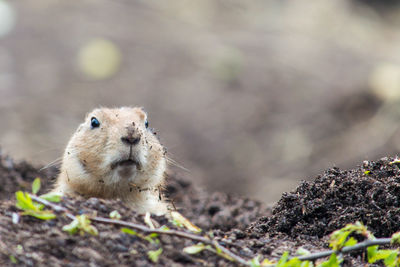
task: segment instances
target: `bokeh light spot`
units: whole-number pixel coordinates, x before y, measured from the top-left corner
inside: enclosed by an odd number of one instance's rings
[[[104,79],[111,77],[117,72],[120,66],[121,62],[121,54],[119,50],[116,45],[112,42],[108,40],[104,39],[93,39],[81,48],[78,58],[80,70],[88,77],[95,80]]]
[[[15,23],[16,16],[13,8],[8,2],[1,0],[0,1],[0,37],[1,37],[7,34],[12,30]]]

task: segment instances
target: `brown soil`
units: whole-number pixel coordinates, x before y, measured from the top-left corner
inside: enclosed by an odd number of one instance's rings
[[[272,217],[264,216],[258,221],[252,229],[261,233],[267,233],[274,235],[284,234],[294,238],[301,236],[302,238],[315,237],[321,238],[348,223],[362,221],[373,232],[376,237],[383,237],[388,236],[400,230],[400,180],[400,171],[398,165],[389,163],[394,159],[385,158],[375,162],[365,162],[361,168],[348,171],[342,171],[336,168],[328,170],[322,175],[310,182],[302,182],[294,192],[284,194],[274,209]]]
[[[348,171],[341,171],[335,168],[329,170],[311,182],[304,182],[293,192],[284,194],[271,213],[269,208],[256,201],[227,195],[223,193],[208,193],[193,186],[191,182],[178,175],[169,175],[166,193],[180,212],[205,231],[211,231],[225,246],[245,259],[249,259],[257,255],[276,260],[286,249],[293,254],[300,245],[312,251],[327,250],[326,240],[328,234],[346,224],[359,220],[365,223],[376,236],[389,236],[400,229],[399,221],[400,191],[400,172],[398,166],[388,164],[394,159],[383,159],[376,162],[367,162],[360,168]],[[12,213],[18,212],[14,199],[14,192],[18,190],[30,190],[30,184],[36,176],[42,177],[42,191],[46,193],[58,171],[55,167],[42,172],[27,163],[16,163],[2,154],[0,160],[0,236],[0,266],[12,266],[10,254],[16,258],[19,266],[143,266],[152,264],[146,253],[159,247],[139,238],[122,233],[117,226],[98,223],[93,223],[99,231],[99,236],[79,235],[70,235],[60,229],[71,220],[61,215],[51,221],[43,221],[23,215],[17,225],[12,223]],[[216,256],[210,252],[204,252],[194,255],[188,255],[182,252],[183,248],[196,242],[176,237],[163,236],[160,238],[163,250],[157,265],[164,266],[190,266],[195,265],[224,266],[233,264]],[[143,224],[143,218],[118,200],[110,201],[95,199],[66,199],[60,203],[75,214],[87,213],[105,217],[113,210],[118,210],[123,220]],[[346,257],[345,266],[363,265],[361,253]],[[153,217],[161,225],[165,224],[176,229],[164,217]]]

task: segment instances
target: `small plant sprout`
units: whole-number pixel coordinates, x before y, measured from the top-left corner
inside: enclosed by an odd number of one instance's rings
[[[259,255],[255,256],[257,257],[252,258],[249,262],[250,266],[253,267],[259,267],[261,266],[260,259],[261,256]]]
[[[61,201],[62,195],[59,193],[54,192],[51,192],[44,194],[39,197],[41,198],[48,201],[57,203]]]
[[[393,234],[391,238],[392,238],[391,243],[394,244],[400,244],[400,232],[397,232]]]
[[[190,246],[184,248],[183,251],[184,252],[188,254],[195,254],[199,253],[205,249],[206,249],[206,246],[202,243],[198,243],[198,244]]]
[[[176,211],[172,211],[170,215],[171,215],[172,219],[172,223],[178,226],[179,227],[184,227],[191,231],[195,233],[200,233],[202,230],[187,219],[178,212]]]
[[[148,251],[147,254],[149,258],[152,262],[157,263],[159,259],[159,257],[163,251],[163,249],[161,248],[157,249],[159,250]]]
[[[37,194],[40,189],[41,185],[41,182],[39,177],[35,178],[32,184],[32,192],[35,196]]]
[[[152,221],[151,220],[150,213],[148,212],[147,211],[144,217],[144,222],[148,225],[150,229],[155,229],[155,228]]]
[[[91,223],[87,215],[86,214],[82,214],[75,217],[75,218],[70,224],[66,225],[62,228],[62,230],[67,232],[70,234],[74,234],[78,232],[79,230],[80,235],[83,236],[85,232],[90,234],[93,235],[98,235],[98,231],[97,230]]]
[[[340,251],[343,247],[356,245],[357,241],[352,237],[348,237],[353,233],[356,233],[366,237],[366,238],[370,239],[374,239],[374,237],[361,222],[357,222],[354,224],[349,224],[344,227],[344,228],[337,230],[331,234],[330,238],[330,242],[329,246],[334,250],[336,251]]]
[[[121,215],[120,214],[117,210],[113,210],[109,215],[111,219],[121,220],[119,219],[121,219]]]
[[[338,259],[338,258],[334,252],[330,257],[328,261],[323,262],[319,265],[317,266],[322,267],[339,267],[342,261],[342,259]]]
[[[15,192],[17,202],[16,205],[18,208],[24,211],[21,215],[27,215],[32,216],[39,219],[46,220],[52,219],[56,218],[56,215],[50,210],[44,210],[44,205],[32,201],[32,200],[28,193],[20,191]]]
[[[10,260],[13,264],[17,264],[18,262],[15,256],[13,255],[9,255]]]
[[[308,250],[302,247],[300,247],[296,250],[296,254],[299,255],[309,255],[311,252]]]
[[[16,251],[17,249],[17,253],[23,253],[24,250],[22,245],[20,244],[18,244],[17,247]]]
[[[388,163],[390,165],[398,165],[396,166],[400,165],[400,158],[396,157],[394,160]]]
[[[146,236],[131,229],[127,228],[121,228],[121,230],[122,232],[127,234],[136,236],[142,239],[147,241],[152,244],[159,244],[160,242],[158,238],[157,240],[158,234],[156,233],[152,233]]]

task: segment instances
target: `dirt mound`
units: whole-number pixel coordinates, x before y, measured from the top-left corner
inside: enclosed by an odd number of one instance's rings
[[[32,181],[37,177],[43,177],[43,183],[42,187],[44,190],[48,190],[48,188],[52,183],[58,172],[57,168],[52,167],[43,169],[42,171],[40,167],[35,167],[24,161],[22,162],[16,162],[12,160],[9,156],[3,154],[0,148],[0,200],[7,199],[14,196],[14,192],[18,190],[30,190]]]
[[[252,227],[251,231],[273,235],[287,235],[293,238],[299,237],[308,238],[322,237],[343,226],[348,223],[359,221],[363,222],[377,237],[389,236],[400,229],[400,179],[400,172],[398,164],[393,164],[393,158],[385,158],[375,162],[364,162],[360,168],[348,171],[342,171],[337,168],[330,169],[313,181],[301,183],[295,191],[284,194],[274,209],[271,217],[263,217]]]
[[[396,164],[392,164],[393,159],[388,158],[373,162],[364,162],[363,166],[355,170],[343,171],[336,168],[329,170],[311,182],[304,182],[293,192],[284,194],[271,213],[269,209],[253,200],[230,196],[222,193],[208,193],[193,185],[189,180],[177,175],[169,175],[166,193],[179,211],[197,225],[212,235],[226,248],[247,260],[259,255],[271,259],[278,259],[284,251],[288,251],[293,255],[299,246],[312,251],[327,250],[326,237],[333,231],[357,220],[364,222],[376,236],[389,236],[400,229],[399,221],[400,191],[400,171]],[[19,212],[15,205],[14,192],[21,189],[29,191],[31,182],[38,176],[42,178],[43,192],[47,191],[57,173],[56,167],[43,172],[26,163],[15,163],[9,158],[0,155],[0,181],[1,187],[0,222],[0,266],[12,266],[12,254],[21,266],[45,265],[50,266],[97,266],[132,265],[143,266],[153,264],[146,253],[159,249],[160,245],[148,242],[137,236],[133,236],[122,233],[119,226],[95,222],[91,223],[99,230],[99,236],[82,235],[70,235],[61,229],[72,220],[61,215],[51,221],[44,221],[23,215],[17,224],[12,223],[12,215]],[[164,266],[196,266],[200,265],[221,266],[231,265],[228,261],[207,250],[193,256],[186,254],[181,249],[197,242],[173,236],[159,236],[163,250],[157,265]],[[112,210],[118,210],[124,221],[144,224],[144,218],[118,200],[65,198],[60,204],[76,215],[83,214],[95,214],[107,218]],[[359,266],[364,262],[361,253],[345,257],[344,266]],[[163,217],[153,217],[156,223],[177,229]]]

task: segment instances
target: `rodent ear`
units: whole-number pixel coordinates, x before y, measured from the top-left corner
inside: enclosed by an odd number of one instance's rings
[[[138,110],[139,108],[139,116],[141,120],[145,120],[147,118],[147,114],[143,107],[139,107]]]

